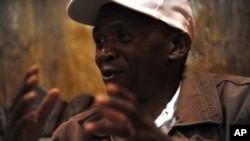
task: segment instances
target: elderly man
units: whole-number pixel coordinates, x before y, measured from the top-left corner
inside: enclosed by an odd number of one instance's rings
[[[185,67],[185,64],[192,41],[194,37],[194,29],[192,12],[188,0],[77,0],[73,0],[69,3],[68,10],[69,16],[74,20],[81,23],[94,26],[93,32],[93,36],[96,46],[96,63],[102,74],[103,80],[107,87],[107,95],[103,95],[96,97],[95,104],[92,108],[85,112],[78,114],[60,126],[54,134],[53,139],[62,141],[67,140],[91,141],[98,140],[102,141],[107,140],[118,141],[127,140],[132,141],[195,140],[209,140],[218,141],[229,140],[229,130],[231,124],[250,124],[250,99],[249,95],[250,85],[250,79],[236,76],[223,76],[192,72]]]
[[[75,115],[59,126],[53,135],[52,140],[57,141],[184,141],[188,140],[197,141],[229,141],[230,125],[239,124],[250,124],[250,78],[228,75],[221,75],[200,73],[189,70],[185,65],[189,50],[194,37],[194,29],[192,11],[188,0],[71,0],[68,7],[68,14],[74,20],[81,23],[94,26],[93,32],[93,36],[96,46],[96,50],[95,59],[107,88],[107,94],[96,96],[94,105],[89,109]],[[49,110],[43,110],[53,108],[53,103],[59,94],[58,90],[52,90],[39,109],[38,115],[28,117],[30,122],[16,134],[16,140],[34,141],[38,137]],[[29,139],[26,128],[29,129]],[[29,114],[30,110],[25,113]]]

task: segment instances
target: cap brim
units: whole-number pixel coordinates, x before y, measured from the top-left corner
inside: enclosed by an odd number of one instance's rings
[[[76,0],[71,0],[69,4],[68,3],[67,12],[69,16],[69,17],[78,22],[93,26],[95,24],[97,15],[100,8],[105,4],[111,1],[109,0],[88,0],[90,1],[84,0],[80,0],[74,1]]]

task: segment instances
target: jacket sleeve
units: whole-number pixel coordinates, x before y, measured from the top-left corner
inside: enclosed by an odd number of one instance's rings
[[[55,131],[52,136],[52,141],[83,141],[87,140],[86,134],[85,136],[83,133],[83,131],[80,125],[71,118],[67,121],[61,124]]]
[[[94,114],[92,113],[96,113],[96,109],[94,108],[90,108],[90,109],[84,112],[77,114],[70,118],[66,121],[61,124],[54,132],[52,136],[52,141],[90,141],[94,140],[92,139],[93,137],[89,134],[85,133],[82,127],[83,120],[84,121],[90,116]]]

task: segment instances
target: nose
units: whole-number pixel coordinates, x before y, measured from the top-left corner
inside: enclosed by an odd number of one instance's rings
[[[105,43],[104,42],[102,48],[96,50],[96,60],[105,61],[113,60],[114,59],[119,57],[119,54],[117,49],[116,42],[110,39],[108,40],[106,40]]]

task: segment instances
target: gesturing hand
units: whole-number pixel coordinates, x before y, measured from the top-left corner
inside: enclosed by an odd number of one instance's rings
[[[170,139],[161,132],[155,125],[153,120],[144,110],[138,103],[135,98],[131,93],[126,90],[119,87],[113,84],[108,84],[107,87],[108,96],[100,96],[96,97],[95,104],[100,110],[107,122],[91,122],[84,124],[85,131],[91,133],[106,133],[110,135],[113,135],[117,137],[121,137],[125,140],[130,141],[169,141]]]
[[[55,88],[51,89],[45,97],[38,108],[33,110],[32,105],[35,100],[37,96],[36,90],[35,92],[34,89],[38,84],[38,73],[39,67],[36,65],[30,67],[25,77],[22,85],[20,90],[18,91],[16,96],[10,108],[7,112],[7,124],[5,129],[3,141],[37,141],[45,125],[45,123],[57,100],[59,95],[59,90]]]

